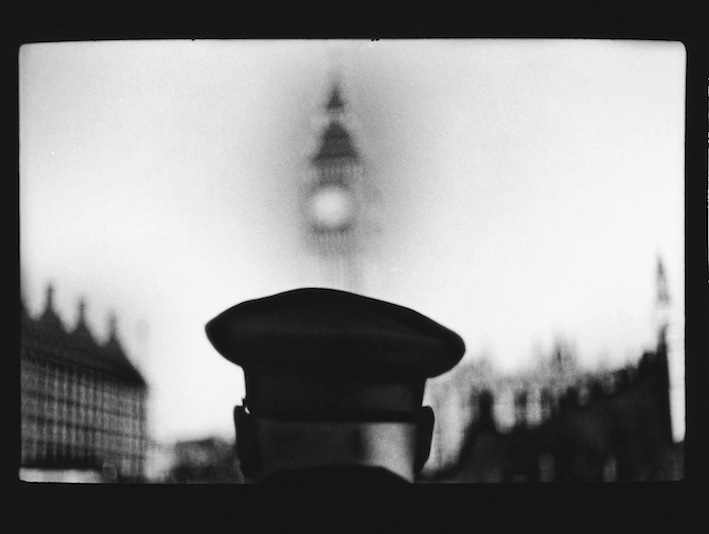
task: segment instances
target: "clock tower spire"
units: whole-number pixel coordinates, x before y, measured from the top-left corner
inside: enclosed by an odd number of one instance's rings
[[[332,85],[324,107],[326,118],[326,125],[320,133],[319,142],[310,159],[308,178],[304,191],[303,212],[305,221],[306,237],[310,252],[316,257],[321,273],[320,280],[327,286],[358,292],[363,291],[362,253],[368,241],[367,228],[367,188],[364,178],[364,168],[361,156],[348,126],[345,100],[341,84],[338,79]]]

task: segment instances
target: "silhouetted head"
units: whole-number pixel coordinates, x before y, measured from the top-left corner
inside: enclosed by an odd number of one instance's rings
[[[384,468],[410,481],[429,456],[434,420],[433,410],[422,405],[425,381],[449,370],[459,362],[465,351],[463,340],[457,334],[411,309],[344,291],[318,288],[304,288],[244,302],[224,311],[206,325],[207,336],[217,351],[244,370],[246,394],[243,405],[235,408],[237,447],[243,473],[251,479],[260,479],[271,474],[296,469],[350,465]]]

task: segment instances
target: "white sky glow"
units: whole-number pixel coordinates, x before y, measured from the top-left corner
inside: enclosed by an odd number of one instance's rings
[[[86,297],[88,321],[100,338],[106,336],[109,310],[118,313],[118,327],[132,358],[151,384],[151,431],[157,439],[233,434],[231,411],[243,395],[240,370],[217,355],[203,335],[205,322],[240,301],[316,282],[308,277],[296,201],[299,184],[316,141],[334,63],[339,70],[356,140],[381,195],[380,242],[366,293],[412,307],[461,333],[472,357],[485,352],[502,371],[523,365],[561,333],[571,339],[583,363],[623,364],[654,344],[653,313],[657,256],[664,258],[678,331],[683,331],[684,253],[684,98],[685,52],[682,44],[620,41],[419,40],[415,41],[186,41],[56,43],[27,45],[20,50],[20,236],[23,295],[31,314],[42,311],[46,284],[54,281],[56,306],[68,325],[74,326],[79,298]]]

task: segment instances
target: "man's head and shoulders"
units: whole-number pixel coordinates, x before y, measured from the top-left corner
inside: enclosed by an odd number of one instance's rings
[[[446,372],[458,363],[465,350],[463,340],[455,333],[416,311],[391,303],[343,291],[321,288],[303,288],[243,302],[223,312],[206,325],[207,336],[219,354],[243,368],[246,388],[245,402],[234,410],[237,439],[237,452],[243,473],[249,480],[266,484],[404,484],[412,482],[429,457],[435,415],[430,407],[422,406],[425,380]]]

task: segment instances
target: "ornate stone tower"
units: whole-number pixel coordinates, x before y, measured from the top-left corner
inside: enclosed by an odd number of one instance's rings
[[[658,351],[662,346],[666,351],[669,376],[671,418],[673,438],[677,442],[684,439],[685,429],[685,402],[684,381],[685,367],[684,362],[685,354],[683,330],[683,324],[678,323],[678,319],[674,312],[674,307],[669,290],[666,272],[662,258],[658,256],[656,274],[655,319],[655,327]]]
[[[305,222],[306,238],[309,249],[317,258],[319,285],[359,292],[364,291],[365,277],[363,255],[371,240],[371,203],[374,193],[366,178],[360,153],[349,131],[346,107],[340,84],[336,82],[332,87],[325,107],[326,125],[321,133],[317,150],[310,159],[310,167],[303,194],[302,209]]]

